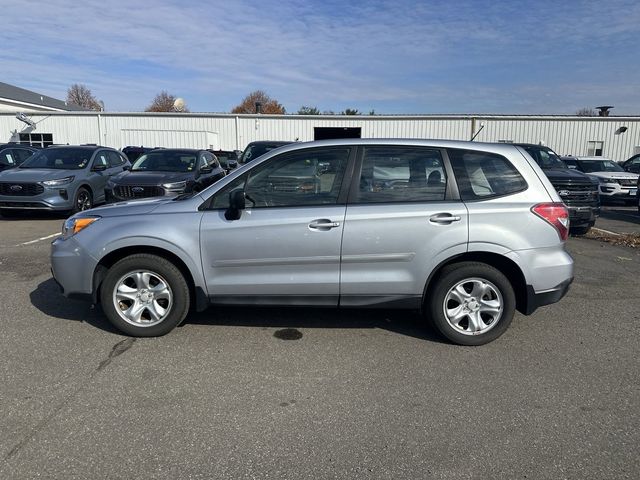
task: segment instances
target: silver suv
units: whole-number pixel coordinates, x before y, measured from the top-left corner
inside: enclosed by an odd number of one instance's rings
[[[564,248],[569,226],[567,209],[535,161],[521,148],[512,145],[420,140],[337,140],[288,145],[272,151],[198,194],[185,194],[174,199],[149,199],[102,207],[78,214],[65,221],[62,235],[52,243],[52,271],[66,296],[84,296],[101,303],[106,316],[120,330],[135,337],[164,335],[183,321],[191,308],[202,311],[209,305],[291,305],[349,307],[388,307],[420,310],[451,342],[475,346],[494,340],[508,328],[516,309],[525,314],[563,298],[573,278],[573,260]]]

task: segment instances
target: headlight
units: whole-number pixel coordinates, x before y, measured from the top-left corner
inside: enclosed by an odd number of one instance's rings
[[[79,218],[70,218],[65,221],[63,225],[62,232],[62,237],[66,239],[78,233],[100,219],[102,217],[83,217]]]
[[[42,184],[49,187],[56,187],[70,184],[74,179],[76,177],[72,176],[71,176],[59,179],[44,181],[43,180]]]
[[[603,184],[605,184],[618,183],[618,181],[616,179],[612,178],[598,178],[599,182]]]
[[[186,187],[186,181],[182,181],[178,182],[161,184],[163,188],[169,191],[180,191],[185,189]]]

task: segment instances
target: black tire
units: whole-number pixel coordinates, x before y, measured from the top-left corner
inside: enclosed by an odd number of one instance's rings
[[[589,226],[578,227],[574,227],[570,228],[570,234],[573,236],[581,236],[585,235],[590,231],[591,227],[591,225],[587,225]]]
[[[429,296],[426,300],[427,306],[431,321],[439,332],[453,343],[461,345],[474,346],[486,344],[496,339],[506,331],[510,324],[515,313],[516,302],[513,287],[505,275],[495,268],[486,264],[478,262],[462,262],[446,266],[435,281],[435,285],[430,290]],[[445,314],[445,299],[455,286],[466,279],[476,279],[491,284],[492,294],[494,287],[502,298],[502,310],[498,317],[489,322],[484,333],[471,334],[463,332],[450,324]],[[484,300],[496,301],[489,298]],[[476,308],[477,302],[472,306]],[[464,319],[460,322],[464,324]]]
[[[151,337],[164,335],[180,324],[189,312],[190,302],[190,296],[188,284],[182,272],[172,263],[163,257],[147,254],[135,254],[124,258],[117,262],[109,269],[100,289],[100,297],[102,308],[110,322],[119,330],[129,335],[137,337]],[[146,271],[159,276],[167,283],[171,294],[171,302],[165,317],[158,323],[148,326],[136,325],[125,320],[118,311],[118,308],[124,309],[128,306],[119,302],[120,307],[116,306],[114,295],[117,285],[123,277],[134,271]]]
[[[93,198],[90,191],[84,187],[80,187],[77,191],[74,198],[73,207],[71,212],[74,214],[82,211],[87,210],[93,207]]]

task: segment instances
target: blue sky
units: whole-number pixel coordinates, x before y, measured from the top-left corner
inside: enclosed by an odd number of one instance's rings
[[[0,35],[0,80],[58,98],[64,98],[69,84],[85,83],[110,111],[142,111],[161,89],[184,98],[192,111],[223,112],[231,110],[249,92],[262,88],[293,113],[303,104],[337,112],[347,107],[380,113],[462,113],[571,114],[582,107],[606,104],[615,105],[614,114],[640,114],[640,4],[637,0],[563,1],[407,1],[197,0],[103,0],[99,1],[33,0],[29,3],[0,0],[3,21]]]

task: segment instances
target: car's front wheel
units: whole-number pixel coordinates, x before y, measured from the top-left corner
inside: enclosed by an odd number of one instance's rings
[[[77,191],[74,200],[73,206],[72,213],[77,213],[81,211],[87,210],[93,207],[93,198],[90,191],[83,187],[80,187]]]
[[[514,291],[510,282],[503,273],[487,264],[476,262],[462,262],[447,266],[442,271],[427,300],[431,319],[436,328],[447,338],[456,344],[473,346],[489,343],[504,333],[513,319],[516,304]]]
[[[181,323],[189,311],[190,300],[189,287],[182,272],[171,262],[159,256],[147,254],[136,254],[124,258],[117,262],[109,269],[100,289],[100,297],[103,310],[110,321],[116,328],[132,336],[147,337],[164,335]]]

